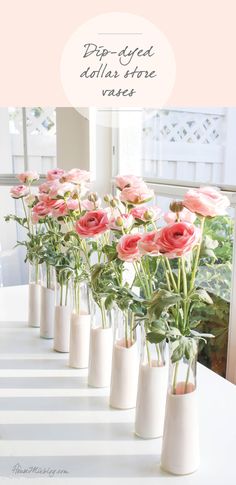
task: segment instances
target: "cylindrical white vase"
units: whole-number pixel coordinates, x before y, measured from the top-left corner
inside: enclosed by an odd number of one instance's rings
[[[96,328],[91,328],[90,339],[89,357],[88,378],[88,385],[95,387],[109,387],[110,385],[111,372],[112,352],[112,343],[113,339],[112,332],[112,328],[110,327],[106,328],[98,327]]]
[[[53,289],[42,286],[41,289],[41,304],[40,327],[40,337],[48,339],[53,339],[54,335],[54,324],[55,302],[55,293]]]
[[[41,284],[31,283],[29,285],[29,291],[28,312],[28,325],[31,327],[39,327],[40,325],[40,304],[41,288]]]
[[[197,397],[197,392],[195,391],[184,394],[172,394],[168,392],[167,396],[165,420],[161,457],[161,467],[166,471],[178,475],[186,475],[195,472],[199,466],[199,437],[198,420]]]
[[[71,317],[70,330],[70,348],[69,363],[70,367],[77,368],[88,368],[89,356],[90,330],[91,320],[91,314],[80,314],[72,313]]]
[[[111,382],[110,397],[110,406],[119,409],[127,409],[134,408],[136,405],[138,378],[139,359],[138,357],[137,342],[134,342],[129,348],[119,344],[119,341],[115,341],[113,349]]]
[[[136,409],[135,424],[135,433],[142,438],[147,439],[161,437],[163,434],[165,411],[168,377],[168,365],[158,366],[150,366],[147,364],[140,364],[139,375]]]
[[[70,306],[61,306],[57,305],[55,307],[54,330],[54,351],[69,353],[70,339],[70,313],[71,311]]]

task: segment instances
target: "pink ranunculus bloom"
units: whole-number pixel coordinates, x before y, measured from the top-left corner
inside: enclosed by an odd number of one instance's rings
[[[89,211],[77,221],[75,227],[76,231],[81,237],[86,238],[93,237],[103,233],[109,228],[109,222],[107,212],[101,209],[93,211]]]
[[[68,198],[66,201],[66,205],[68,209],[69,210],[73,210],[71,211],[78,210],[79,206],[79,201],[78,199]]]
[[[129,234],[122,236],[117,245],[117,251],[119,259],[123,261],[129,262],[133,262],[140,258],[140,253],[138,244],[141,238],[141,234],[137,233],[138,234]]]
[[[158,232],[156,231],[151,231],[153,232],[144,233],[141,238],[138,244],[141,255],[143,255],[148,254],[152,256],[156,256],[160,255],[159,248],[159,246],[157,242],[158,240]]]
[[[214,188],[210,187],[205,187],[198,189],[190,189],[186,194],[183,201],[183,205],[192,212],[194,212],[199,215],[207,217],[213,217],[226,214],[226,210],[230,203],[228,197],[223,195],[220,191]]]
[[[50,192],[51,188],[54,183],[54,181],[47,181],[39,185],[39,193],[42,194],[48,194]]]
[[[38,219],[43,218],[51,213],[51,209],[47,203],[43,201],[40,201],[33,207],[32,212],[33,217],[35,217],[35,220],[38,216]]]
[[[125,229],[126,230],[131,228],[134,223],[134,219],[132,215],[130,214],[120,214],[116,217],[112,217],[109,222],[109,225],[110,229],[118,231],[122,231],[122,229]]]
[[[27,171],[22,173],[18,175],[17,176],[18,179],[22,184],[27,183],[31,183],[39,179],[39,174],[37,172],[33,171]]]
[[[66,172],[62,169],[58,168],[57,169],[53,169],[48,171],[46,177],[47,180],[50,181],[56,180],[61,178],[65,173]]]
[[[134,175],[125,175],[121,176],[116,176],[115,178],[115,182],[118,189],[122,190],[127,187],[129,187],[142,181],[141,177],[138,177]]]
[[[74,168],[64,174],[62,178],[64,182],[68,182],[76,184],[80,184],[82,183],[89,182],[90,178],[90,172],[89,172],[85,170]]]
[[[159,247],[160,253],[171,259],[172,258],[179,257],[185,254],[190,252],[198,243],[200,238],[201,232],[199,228],[192,224],[183,221],[181,222],[177,222],[166,226],[159,230],[156,242]]]
[[[194,223],[194,222],[196,219],[196,214],[190,211],[186,208],[185,207],[178,213],[180,221],[186,221],[184,222]],[[171,211],[165,213],[163,217],[166,223],[169,224],[170,224],[177,221],[176,216],[177,218],[177,214],[175,212]]]
[[[161,214],[161,210],[159,207],[155,206],[139,206],[131,209],[130,214],[136,219],[140,220],[144,222],[150,222],[151,220],[155,221],[159,218]]]
[[[60,183],[59,180],[54,180],[56,181],[52,184],[49,194],[50,192],[50,196],[55,198],[59,196],[64,197],[66,193],[67,194],[71,195],[72,194],[75,192],[75,188],[74,184],[68,182]]]
[[[120,194],[120,200],[124,203],[126,203],[132,205],[137,205],[142,204],[150,200],[154,197],[154,191],[148,188],[148,187],[145,182],[142,181],[131,186],[123,189]]]
[[[88,199],[81,201],[81,205],[82,209],[89,211],[94,210],[96,210],[100,208],[101,206],[101,200],[99,197],[97,200],[93,202]]]
[[[38,201],[38,200],[37,196],[33,195],[34,194],[29,194],[25,199],[26,204],[28,207],[32,207],[34,203]]]
[[[68,210],[66,202],[62,199],[57,199],[59,200],[54,200],[50,205],[50,207],[52,215],[54,218],[66,216],[68,214]]]
[[[12,187],[10,190],[10,195],[13,197],[11,198],[17,199],[25,197],[29,194],[29,188],[24,185],[19,185]]]

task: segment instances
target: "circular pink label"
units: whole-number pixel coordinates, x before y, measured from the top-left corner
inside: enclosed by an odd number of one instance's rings
[[[167,102],[174,85],[176,73],[176,66],[174,52],[166,36],[153,24],[144,18],[135,15],[123,13],[109,13],[92,18],[78,28],[69,39],[64,48],[61,61],[61,80],[67,98],[72,106],[77,107],[94,106],[105,107],[161,107]]]

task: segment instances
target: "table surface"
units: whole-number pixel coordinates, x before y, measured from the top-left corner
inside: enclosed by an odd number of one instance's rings
[[[68,368],[68,354],[55,353],[52,349],[52,341],[39,338],[39,329],[28,327],[26,322],[27,304],[27,287],[0,288],[0,484],[9,483],[9,478],[18,483],[33,483],[53,483],[47,473],[56,471],[52,481],[57,484],[132,484],[143,485],[156,483],[160,485],[189,484],[235,485],[236,481],[235,461],[236,457],[236,387],[199,364],[198,371],[199,411],[201,454],[201,466],[195,474],[183,477],[171,476],[162,471],[159,466],[161,443],[161,439],[143,440],[135,436],[133,431],[134,410],[120,411],[109,408],[108,401],[108,389],[96,389],[87,387],[86,378],[87,371]],[[38,472],[46,470],[43,480]]]

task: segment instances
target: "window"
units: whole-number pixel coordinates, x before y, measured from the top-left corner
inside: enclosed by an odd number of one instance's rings
[[[56,112],[55,108],[43,108],[39,107],[25,108],[9,107],[11,108],[0,108],[0,192],[1,196],[0,219],[0,283],[6,286],[11,285],[27,283],[27,268],[24,262],[24,252],[22,248],[18,247],[13,249],[17,240],[21,240],[23,236],[22,231],[15,223],[5,223],[4,216],[8,213],[21,213],[22,209],[18,201],[11,199],[9,195],[9,186],[16,184],[15,174],[19,173],[26,170],[34,170],[43,175],[48,170],[56,166]]]

